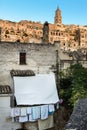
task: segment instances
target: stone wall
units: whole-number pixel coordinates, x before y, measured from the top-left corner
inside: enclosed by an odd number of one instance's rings
[[[10,81],[12,81],[10,73],[11,70],[33,70],[35,74],[36,73],[49,73],[51,70],[52,72],[51,67],[56,65],[56,51],[58,48],[59,47],[55,44],[56,45],[48,44],[29,44],[23,43],[25,44],[19,43],[0,43],[0,84],[3,85],[8,85],[12,86],[12,82]],[[20,62],[20,52],[25,52],[26,54],[26,64],[24,65],[20,65],[19,60]]]
[[[87,98],[85,99],[80,99],[76,107],[75,107],[73,112],[67,124],[64,129],[65,130],[87,130]]]
[[[0,94],[0,130],[15,130],[19,128],[21,128],[21,124],[19,123],[17,123],[15,122],[16,123],[12,122],[12,121],[10,117],[10,110],[11,112],[10,103],[10,95],[5,95],[1,96]]]

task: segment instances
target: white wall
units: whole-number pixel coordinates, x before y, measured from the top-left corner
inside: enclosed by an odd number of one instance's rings
[[[21,128],[21,124],[17,123],[14,123],[13,121],[13,124],[11,119],[10,116],[10,109],[11,111],[10,104],[10,96],[3,96],[1,97],[0,98],[0,130],[15,130],[19,128]]]

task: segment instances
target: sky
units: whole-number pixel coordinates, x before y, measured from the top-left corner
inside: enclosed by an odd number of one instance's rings
[[[62,23],[67,25],[68,24],[85,25],[87,25],[87,0],[0,0],[0,19],[14,21],[14,22],[18,22],[22,20],[30,20],[32,21],[44,23],[46,21],[48,21],[50,23],[54,23],[55,10],[59,7],[61,11],[62,17]]]

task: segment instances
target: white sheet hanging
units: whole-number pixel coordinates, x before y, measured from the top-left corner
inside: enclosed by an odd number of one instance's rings
[[[48,74],[37,74],[36,76],[26,77],[14,77],[14,83],[15,95],[17,103],[17,105],[27,105],[42,104],[50,104],[55,103],[59,101],[59,98],[57,92],[55,80],[55,75],[52,73]]]
[[[54,124],[53,115],[49,115],[49,117],[47,119],[43,120],[40,119],[38,120],[38,124],[39,130],[44,130],[54,127]]]

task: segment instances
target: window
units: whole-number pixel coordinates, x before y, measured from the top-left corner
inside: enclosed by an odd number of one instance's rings
[[[20,65],[22,65],[26,64],[26,53],[25,52],[21,52],[20,55]]]

